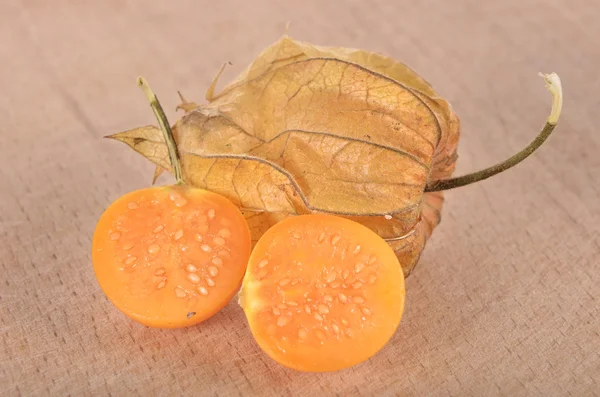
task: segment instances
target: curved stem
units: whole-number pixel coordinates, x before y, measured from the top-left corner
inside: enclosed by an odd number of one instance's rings
[[[454,178],[434,181],[429,182],[425,188],[425,192],[430,192],[447,190],[471,184],[488,178],[511,168],[520,163],[538,149],[550,135],[554,129],[558,121],[562,107],[562,88],[560,78],[554,73],[544,75],[540,74],[546,80],[546,88],[549,90],[553,97],[552,111],[544,127],[537,137],[526,147],[508,159],[500,163],[477,172]]]
[[[525,148],[516,154],[504,161],[488,168],[469,174],[454,178],[434,181],[427,184],[424,192],[430,192],[453,189],[481,181],[504,171],[516,165],[532,154],[535,150],[541,146],[551,133],[555,126],[551,124],[547,123],[538,136]]]
[[[167,145],[169,156],[177,183],[184,184],[179,154],[175,140],[167,118],[161,105],[157,97],[151,89],[148,83],[143,77],[138,77],[138,84],[144,92],[148,99],[151,107],[154,112],[164,136]]]

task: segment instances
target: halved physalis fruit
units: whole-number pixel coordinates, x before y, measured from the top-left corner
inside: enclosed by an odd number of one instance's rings
[[[183,180],[177,149],[170,127],[158,100],[144,80],[140,78],[139,83],[148,97],[164,133],[177,184],[172,186],[146,188],[126,194],[112,203],[100,218],[93,237],[92,258],[95,274],[102,289],[113,304],[129,317],[147,326],[169,328],[182,327],[196,324],[213,315],[228,303],[240,287],[245,271],[251,248],[250,232],[245,219],[236,206],[223,196],[204,190],[186,186]]]
[[[403,311],[405,296],[404,276],[397,258],[390,246],[374,232],[358,223],[342,218],[329,215],[304,215],[286,219],[269,229],[258,242],[251,255],[239,298],[248,320],[251,331],[260,347],[272,358],[284,366],[303,371],[331,371],[346,368],[366,360],[380,350],[392,336],[399,325]]]
[[[250,235],[247,224],[239,210],[223,196],[201,189],[173,186],[142,189],[126,194],[114,202],[102,215],[97,225],[93,240],[93,265],[99,284],[111,302],[124,313],[133,319],[147,326],[172,328],[196,324],[211,316],[227,304],[239,288],[246,268],[251,246]]]

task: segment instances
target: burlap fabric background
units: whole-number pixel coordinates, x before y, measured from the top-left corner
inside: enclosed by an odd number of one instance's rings
[[[0,392],[5,395],[273,395],[587,396],[600,394],[600,154],[600,135],[597,124],[600,105],[600,3],[596,0],[316,1],[67,1],[3,0],[0,7]],[[386,53],[411,65],[451,102],[463,123],[458,174],[478,169],[509,156],[535,136],[547,116],[551,100],[536,72],[558,72],[563,80],[565,99],[563,116],[555,134],[539,152],[517,168],[484,183],[449,192],[443,220],[407,284],[407,308],[400,328],[386,348],[369,361],[346,371],[327,374],[297,373],[275,364],[254,343],[239,307],[233,303],[201,326],[179,330],[150,330],[124,318],[106,299],[95,281],[90,261],[90,240],[97,218],[110,202],[127,191],[149,185],[153,166],[122,144],[100,139],[103,135],[154,122],[153,115],[134,80],[141,74],[148,79],[175,121],[176,89],[198,101],[223,61],[231,61],[222,82],[232,79],[258,52],[281,36],[288,20],[292,37],[320,44],[358,47]]]

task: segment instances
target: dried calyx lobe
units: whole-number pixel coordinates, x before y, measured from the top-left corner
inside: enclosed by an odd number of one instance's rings
[[[481,180],[513,166],[530,154],[547,138],[557,121],[560,107],[555,99],[554,119],[525,151],[498,165],[468,176],[451,179],[456,164],[460,122],[449,104],[437,95],[429,84],[404,64],[381,55],[359,50],[320,47],[295,41],[286,36],[260,54],[254,62],[219,94],[214,96],[214,81],[207,94],[208,103],[201,105],[185,102],[180,106],[188,113],[173,126],[186,183],[224,195],[241,208],[250,226],[254,242],[271,226],[289,216],[317,212],[323,212],[343,216],[366,225],[388,241],[398,256],[406,275],[414,267],[434,227],[439,223],[444,190]],[[159,128],[146,126],[111,136],[124,142],[162,168],[171,170],[167,147]],[[555,98],[561,98],[559,78],[553,74],[544,77]]]

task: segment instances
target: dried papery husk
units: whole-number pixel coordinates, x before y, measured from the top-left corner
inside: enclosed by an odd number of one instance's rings
[[[360,50],[315,46],[285,37],[265,50],[249,67],[215,96],[215,80],[206,95],[208,103],[199,105],[182,100],[180,107],[187,112],[173,127],[181,160],[184,179],[188,184],[224,195],[241,208],[250,226],[254,242],[272,225],[290,216],[311,213],[328,213],[352,219],[372,229],[389,243],[400,260],[406,275],[412,270],[433,230],[440,221],[444,197],[437,184],[443,182],[446,189],[454,187],[451,177],[456,165],[460,123],[448,102],[441,98],[426,81],[404,64],[382,55]],[[157,165],[156,179],[161,169],[171,170],[167,149],[160,128],[145,126],[110,136],[127,144]]]

